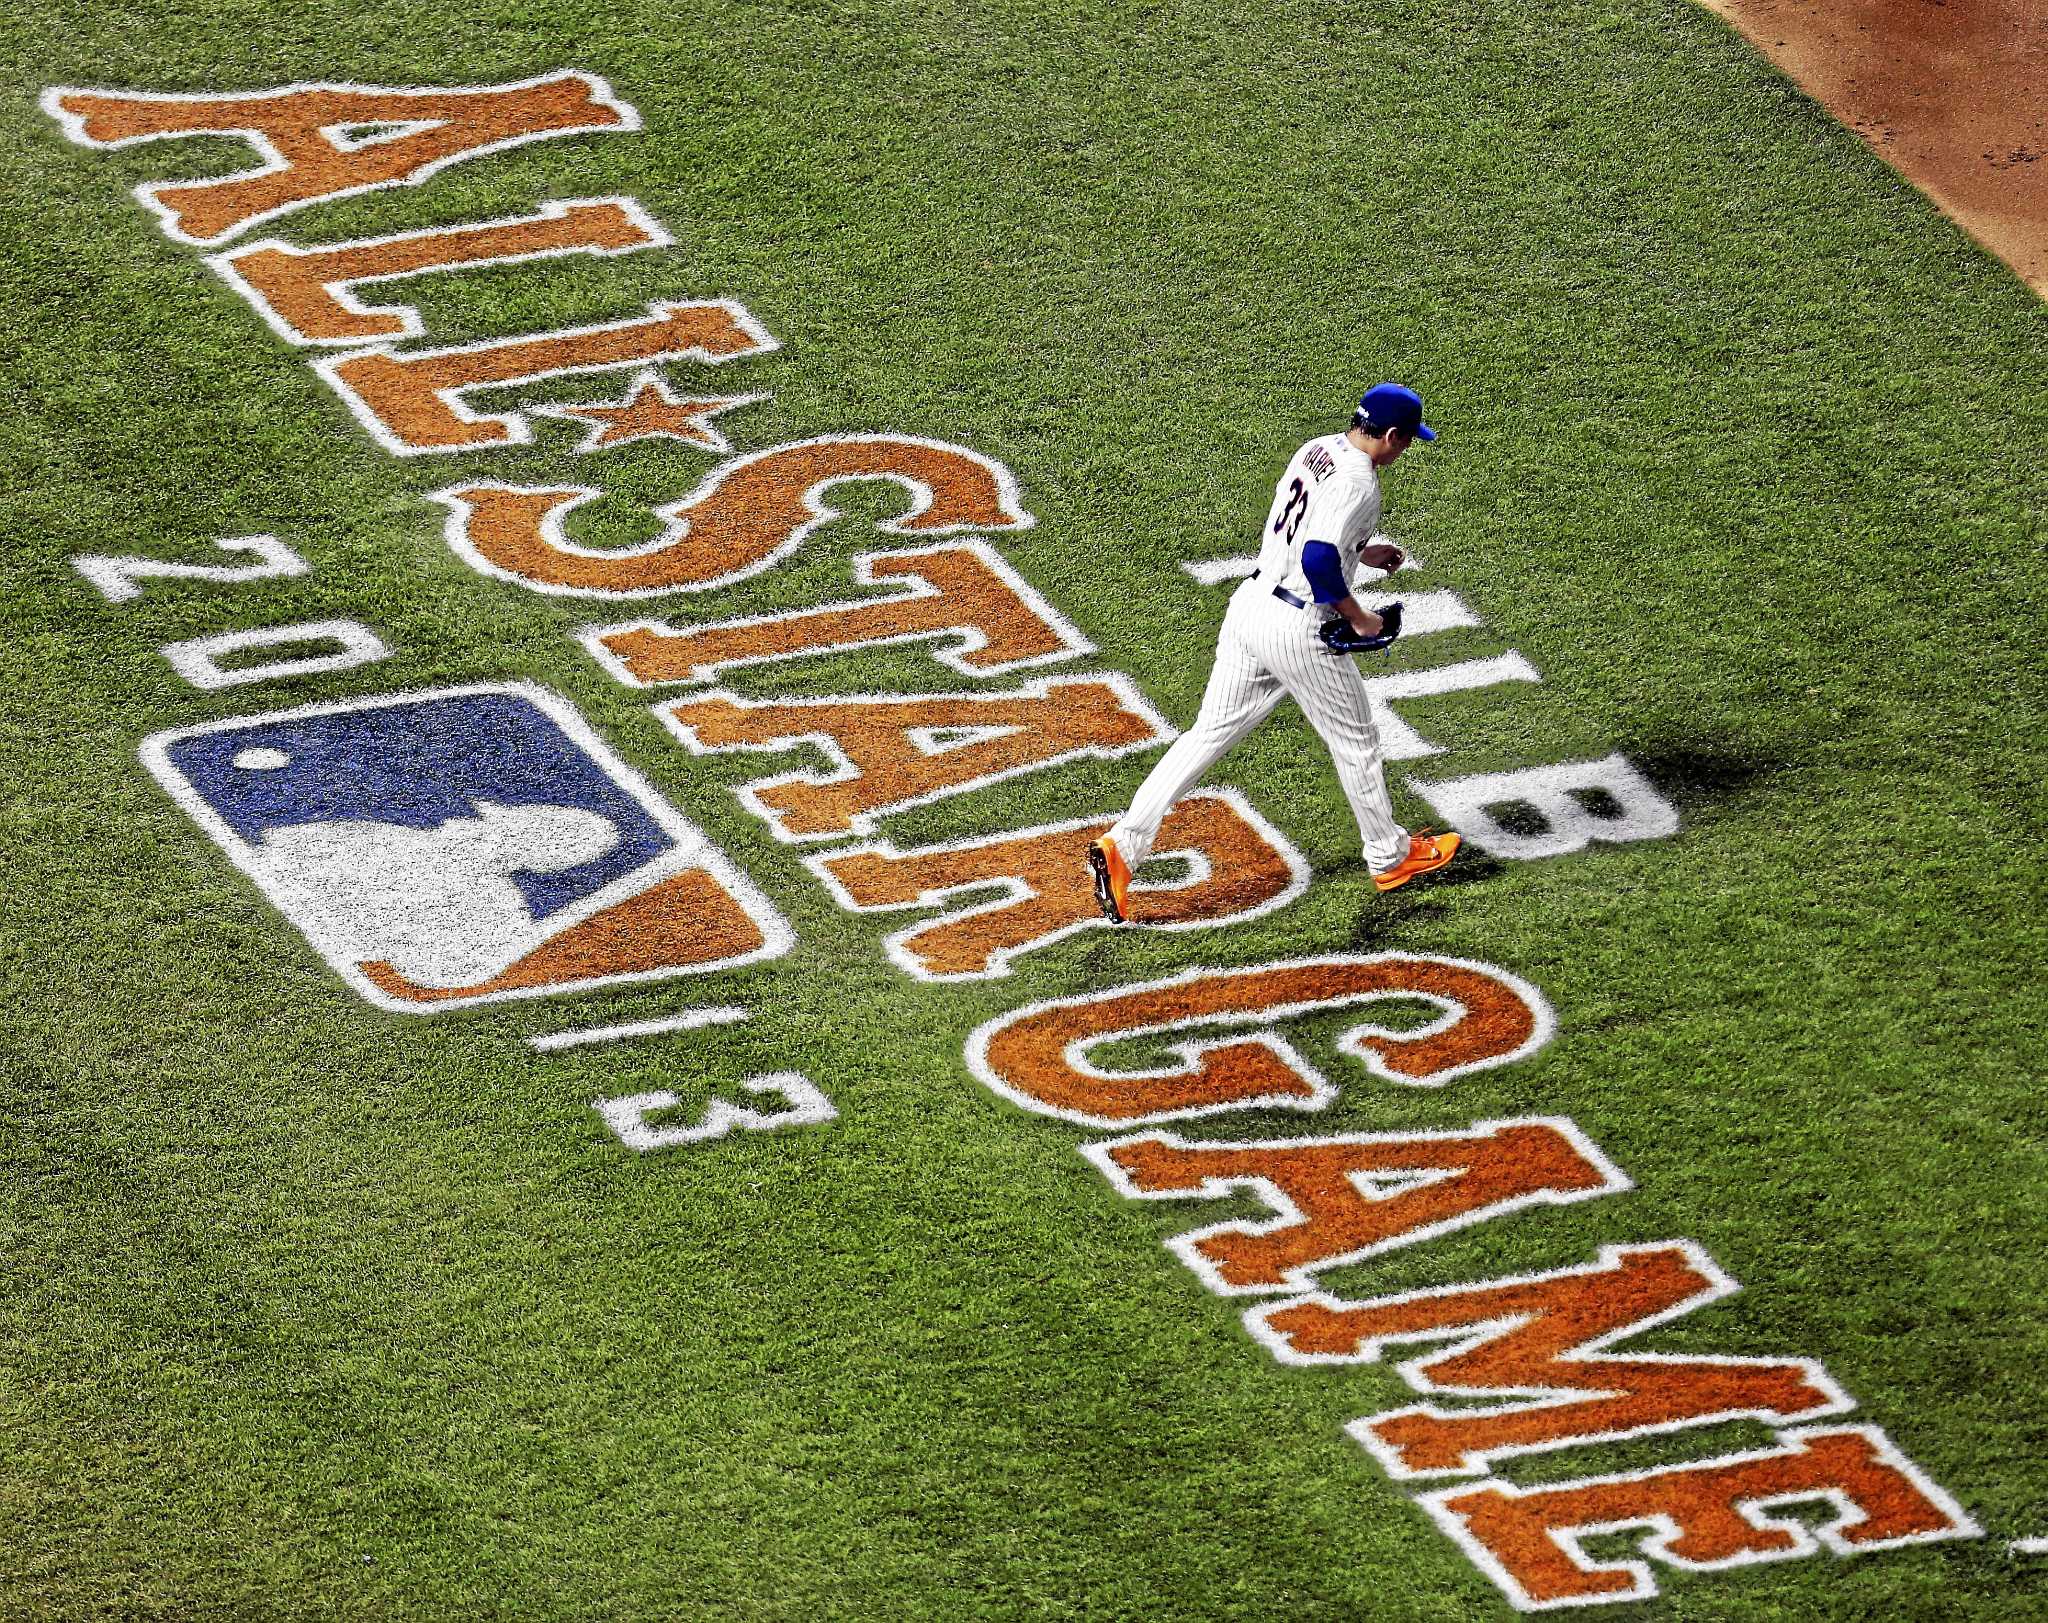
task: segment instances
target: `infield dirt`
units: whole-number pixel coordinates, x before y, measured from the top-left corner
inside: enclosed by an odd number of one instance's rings
[[[1702,0],[1982,243],[2007,262],[2040,296],[2048,298],[2048,101],[2048,11],[2033,0],[1760,0]]]

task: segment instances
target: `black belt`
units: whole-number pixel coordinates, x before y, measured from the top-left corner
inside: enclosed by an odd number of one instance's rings
[[[1305,609],[1309,606],[1307,602],[1282,588],[1275,586],[1272,590],[1272,595],[1278,599],[1299,610]],[[1255,579],[1259,577],[1260,571],[1255,568],[1250,578]]]

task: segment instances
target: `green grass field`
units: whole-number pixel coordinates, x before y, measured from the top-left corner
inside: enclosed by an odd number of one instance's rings
[[[1510,1115],[1570,1116],[1636,1183],[1632,1193],[1509,1216],[1330,1275],[1323,1288],[1360,1298],[1588,1263],[1603,1244],[1693,1238],[1745,1288],[1642,1339],[1653,1351],[1812,1357],[1985,1529],[1983,1539],[1710,1573],[1671,1572],[1631,1615],[1700,1619],[2010,1618],[2048,1613],[2048,1559],[2008,1548],[2048,1533],[2043,1311],[2042,525],[2048,326],[2028,290],[1690,0],[1407,10],[1239,0],[783,0],[408,8],[366,0],[74,8],[27,0],[6,19],[0,106],[6,995],[0,1182],[0,1617],[1469,1617],[1511,1616],[1498,1591],[1341,1429],[1414,1398],[1388,1367],[1283,1369],[1160,1243],[1258,1204],[1124,1201],[1076,1151],[1100,1134],[1012,1108],[969,1076],[966,1034],[1019,1006],[1212,966],[1390,949],[1489,961],[1541,987],[1560,1029],[1537,1056],[1430,1091],[1390,1088],[1336,1052],[1334,1015],[1291,1032],[1344,1091],[1332,1108],[1178,1124],[1192,1137],[1446,1129]],[[443,344],[619,319],[660,297],[739,299],[784,347],[719,369],[713,389],[773,395],[721,419],[737,450],[883,429],[966,444],[1014,469],[1036,523],[999,546],[1040,591],[1179,727],[1193,719],[1226,597],[1176,566],[1248,551],[1285,457],[1382,376],[1416,383],[1442,436],[1389,475],[1386,526],[1485,622],[1395,649],[1396,670],[1519,650],[1544,678],[1402,707],[1448,753],[1389,773],[1400,813],[1430,820],[1406,782],[1625,752],[1682,810],[1678,835],[1531,863],[1486,859],[1378,897],[1326,757],[1290,708],[1219,768],[1314,864],[1307,895],[1258,921],[1193,933],[1091,930],[1024,957],[1007,980],[920,985],[882,955],[905,916],[848,914],[728,790],[800,758],[687,755],[571,635],[594,620],[759,614],[848,596],[848,562],[901,499],[869,485],[789,563],[709,597],[597,606],[483,578],[449,552],[431,491],[467,478],[607,487],[584,540],[631,543],[718,459],[665,441],[578,458],[578,427],[544,421],[526,448],[401,460],[377,448],[307,365],[130,195],[139,183],[246,169],[246,145],[211,137],[92,152],[37,108],[47,86],[242,91],[295,83],[494,84],[569,66],[601,74],[646,127],[530,145],[258,228],[307,244],[500,218],[564,197],[634,196],[675,234],[669,250],[468,271],[395,284]],[[746,871],[796,929],[792,953],[741,971],[413,1017],[359,1000],[138,764],[147,734],[314,702],[501,679],[552,686]],[[591,1101],[668,1088],[693,1107],[748,1075],[798,1069],[825,1090],[837,1122],[634,1156]],[[377,627],[394,656],[347,672],[202,693],[156,651],[216,631],[346,617]],[[1155,755],[1055,768],[886,819],[898,846],[955,840],[1121,809]],[[211,539],[279,535],[313,573],[239,586],[169,581],[110,605],[71,566],[82,552],[213,562]],[[942,691],[970,686],[916,645],[734,671],[746,696]],[[1508,1481],[1542,1483],[1765,1447],[1767,1427],[1739,1422],[1504,1461]],[[722,1003],[753,1010],[748,1024],[549,1054],[525,1039]],[[618,375],[536,384],[521,399],[613,399]]]

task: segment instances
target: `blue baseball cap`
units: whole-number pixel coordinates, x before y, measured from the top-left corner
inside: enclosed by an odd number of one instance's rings
[[[1374,424],[1402,430],[1423,441],[1434,441],[1436,433],[1423,422],[1423,401],[1415,391],[1394,383],[1383,383],[1370,389],[1359,401],[1358,412]]]

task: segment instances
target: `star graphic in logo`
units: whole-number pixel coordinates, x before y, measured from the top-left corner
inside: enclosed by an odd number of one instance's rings
[[[527,409],[537,414],[568,420],[581,420],[591,425],[591,432],[575,450],[584,455],[647,438],[672,438],[722,454],[732,450],[729,441],[706,421],[714,415],[765,398],[765,394],[687,398],[674,394],[655,371],[648,369],[634,375],[632,392],[625,401],[531,406]]]

